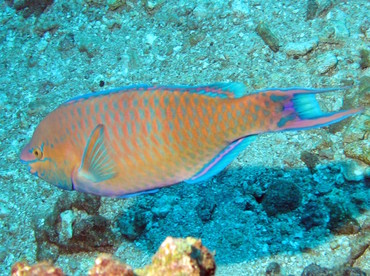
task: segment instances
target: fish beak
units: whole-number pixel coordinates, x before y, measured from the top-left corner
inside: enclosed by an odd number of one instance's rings
[[[34,157],[30,148],[29,144],[27,145],[23,148],[21,152],[20,157],[21,162],[26,164],[29,163],[29,162],[34,160]]]

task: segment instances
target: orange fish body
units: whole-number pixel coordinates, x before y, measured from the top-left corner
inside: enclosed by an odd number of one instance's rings
[[[327,89],[317,90],[300,88],[267,90],[247,95],[243,84],[233,83],[193,87],[183,86],[166,87],[162,86],[134,86],[77,97],[63,104],[47,116],[37,127],[29,144],[22,151],[20,160],[29,165],[30,171],[47,181],[63,189],[80,191],[104,196],[121,197],[148,192],[183,181],[198,182],[209,178],[220,171],[260,133],[276,131],[305,129],[327,125],[362,111],[359,109],[323,114],[314,97],[315,93],[332,91],[336,89]]]

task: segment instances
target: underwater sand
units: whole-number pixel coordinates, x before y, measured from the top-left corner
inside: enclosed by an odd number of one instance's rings
[[[334,87],[354,85],[348,90],[318,97],[324,110],[336,110],[370,104],[361,88],[367,85],[370,72],[360,51],[369,51],[370,33],[369,2],[364,0],[354,1],[160,1],[121,1],[125,4],[113,10],[112,4],[120,1],[73,0],[56,2],[44,7],[22,5],[22,1],[0,1],[0,248],[0,275],[8,275],[12,264],[23,259],[34,264],[37,254],[53,255],[57,265],[70,275],[85,275],[100,249],[73,253],[40,249],[40,234],[47,229],[48,217],[58,201],[68,199],[72,193],[60,190],[31,175],[19,160],[19,152],[31,137],[34,129],[45,115],[70,98],[85,93],[134,84],[203,84],[219,82],[244,82],[251,91],[271,87]],[[109,229],[116,239],[110,250],[121,260],[134,267],[149,264],[152,256],[166,236],[184,237],[191,236],[200,238],[208,249],[216,252],[217,275],[264,275],[268,264],[274,261],[280,264],[283,275],[300,275],[305,267],[312,263],[331,268],[348,263],[353,245],[364,242],[360,237],[369,237],[369,179],[360,176],[368,175],[369,143],[365,134],[369,132],[369,110],[365,114],[349,119],[335,127],[306,131],[260,135],[227,169],[208,181],[196,185],[180,184],[161,190],[157,193],[123,200],[102,198],[98,213],[109,221]],[[302,199],[298,207],[287,213],[268,216],[261,202],[269,187],[277,180],[296,184]],[[135,216],[136,211],[148,217],[143,231],[132,241],[122,236],[118,219],[128,214]],[[331,215],[337,208],[360,228],[357,232],[336,234],[330,230]],[[270,48],[255,30],[262,21],[279,41]],[[319,213],[317,225],[307,229],[302,221],[308,209],[308,204],[315,206],[312,216]],[[353,264],[370,274],[370,256],[368,248]],[[311,171],[302,157],[307,152],[318,159]],[[318,3],[317,11],[306,3]],[[350,179],[359,170],[360,179]],[[82,210],[70,209],[77,216]],[[313,12],[312,20],[306,17]],[[202,211],[209,213],[202,217]]]

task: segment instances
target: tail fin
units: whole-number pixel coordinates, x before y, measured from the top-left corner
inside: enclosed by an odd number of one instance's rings
[[[315,94],[347,89],[348,87],[342,88],[314,89],[301,88],[271,89],[267,93],[271,93],[270,98],[273,101],[281,101],[283,104],[283,108],[281,117],[274,129],[274,131],[290,130],[299,130],[323,127],[340,121],[351,116],[362,112],[363,108],[354,109],[327,113],[322,112],[316,99]]]

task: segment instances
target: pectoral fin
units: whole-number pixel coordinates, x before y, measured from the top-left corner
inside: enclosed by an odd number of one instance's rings
[[[112,178],[116,175],[115,165],[113,161],[108,154],[106,146],[104,142],[104,125],[98,124],[92,132],[87,142],[83,155],[81,164],[79,169],[74,173],[73,181],[78,191],[82,188],[85,192],[88,186],[94,186],[93,184],[108,180]],[[93,190],[95,189],[91,187]]]

